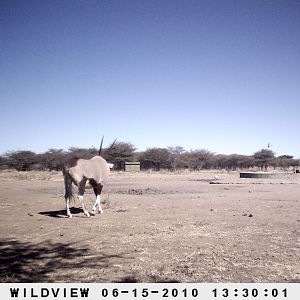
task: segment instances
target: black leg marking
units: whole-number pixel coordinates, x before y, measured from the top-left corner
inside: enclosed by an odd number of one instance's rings
[[[84,178],[79,182],[78,187],[78,192],[80,196],[84,196],[83,195],[85,191],[85,187],[87,180],[87,178]]]
[[[104,185],[98,184],[97,185],[93,187],[95,195],[97,196],[100,195],[103,188],[103,186]]]
[[[96,183],[95,179],[91,178],[88,179],[90,184],[93,188],[96,186],[97,186],[97,181]]]

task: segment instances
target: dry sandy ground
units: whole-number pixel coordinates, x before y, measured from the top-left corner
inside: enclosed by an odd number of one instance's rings
[[[264,179],[240,179],[238,172],[160,173],[113,173],[110,182],[103,191],[104,213],[88,218],[84,216],[76,199],[72,219],[65,218],[64,191],[62,176],[58,173],[33,173],[1,172],[0,177],[0,215],[0,282],[194,282],[300,282],[300,174],[287,174],[280,178]],[[94,202],[94,195],[89,191],[85,196],[86,204],[91,208]],[[219,179],[215,180],[213,175],[218,175]]]

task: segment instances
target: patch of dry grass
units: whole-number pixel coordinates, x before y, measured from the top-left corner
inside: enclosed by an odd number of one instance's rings
[[[33,181],[37,180],[38,181],[42,180],[53,181],[59,181],[63,180],[63,177],[61,172],[57,171],[23,171],[7,170],[4,170],[0,171],[0,180],[26,180]]]

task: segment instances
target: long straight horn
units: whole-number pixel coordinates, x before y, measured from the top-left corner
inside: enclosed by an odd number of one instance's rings
[[[116,138],[108,150],[107,153],[109,153],[112,149],[117,139],[118,138]]]
[[[99,150],[99,156],[101,156],[102,148],[104,136],[103,135],[101,142]]]

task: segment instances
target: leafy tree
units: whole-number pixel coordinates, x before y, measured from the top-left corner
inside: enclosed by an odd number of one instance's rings
[[[191,168],[194,170],[208,169],[210,168],[212,164],[212,160],[214,153],[211,152],[205,149],[198,149],[200,150],[190,151],[189,154],[188,161],[190,165],[190,170]]]
[[[248,156],[236,154],[232,154],[227,156],[227,168],[232,170],[243,169],[248,169],[255,164],[254,159]]]
[[[227,169],[228,165],[227,167],[227,155],[221,154],[216,154],[218,155],[214,155],[214,157],[212,159],[212,167],[216,169]]]
[[[300,159],[293,159],[293,165],[294,169],[298,169],[300,166]]]
[[[256,165],[262,169],[264,168],[267,169],[270,165],[274,164],[275,155],[273,151],[268,149],[263,149],[259,151],[254,153],[253,157],[254,157],[256,164]]]
[[[175,170],[179,168],[180,169],[185,168],[186,166],[186,164],[184,158],[182,154],[186,152],[184,148],[180,146],[175,146],[177,147],[169,147],[168,149],[169,153],[169,157],[172,169]]]
[[[17,170],[18,171],[25,171],[32,170],[34,165],[36,164],[36,156],[35,152],[22,150],[23,151],[19,151],[7,153],[7,157],[6,161],[9,168],[13,168]]]
[[[251,156],[242,155],[236,154],[227,155],[221,154],[217,154],[219,155],[215,155],[212,159],[213,163],[212,164],[212,168],[219,169],[235,170],[239,168],[240,169],[248,169],[255,166],[255,161],[253,157]]]
[[[112,146],[111,144],[109,148],[105,149],[103,155],[108,162],[113,163],[114,163],[117,169],[123,169],[123,166],[125,162],[129,162],[134,160],[135,154],[135,150],[136,150],[135,146],[130,143],[126,142],[117,142]]]
[[[168,149],[162,148],[149,148],[144,152],[142,153],[140,157],[141,163],[141,167],[144,169],[154,169],[158,171],[160,168],[167,169],[171,169],[171,164],[170,153]]]
[[[70,149],[69,147],[67,154],[68,158],[78,158],[89,159],[94,156],[97,155],[98,155],[98,150],[95,148],[83,148],[71,147]]]
[[[277,158],[277,163],[278,167],[286,169],[289,169],[290,166],[294,166],[295,164],[295,159],[294,161],[293,156],[289,155],[282,155],[278,157]]]
[[[201,150],[193,150],[186,153],[184,155],[186,162],[187,165],[190,170],[200,170],[205,168],[208,169],[211,167],[213,161],[212,160],[214,153],[204,149],[199,149]]]
[[[239,167],[240,161],[240,156],[236,154],[232,154],[227,156],[227,168],[232,170],[234,171]]]
[[[42,154],[37,155],[37,158],[40,165],[43,170],[47,169],[51,171],[54,170],[61,170],[64,162],[66,158],[66,152],[62,149],[49,149],[48,151]]]
[[[1,170],[6,169],[8,168],[7,163],[7,158],[3,155],[4,156],[0,156],[0,168]]]
[[[254,167],[255,165],[255,160],[253,156],[239,155],[240,160],[239,163],[239,168],[244,169],[249,169]]]

